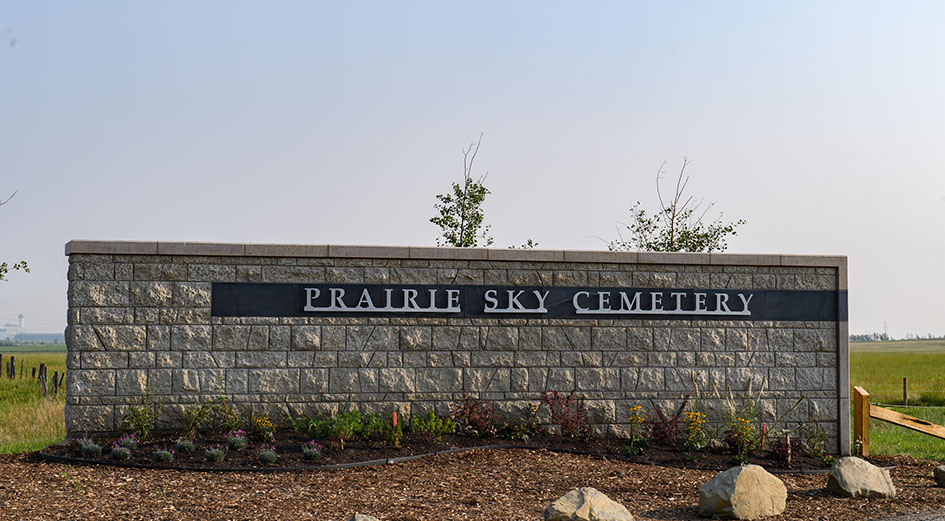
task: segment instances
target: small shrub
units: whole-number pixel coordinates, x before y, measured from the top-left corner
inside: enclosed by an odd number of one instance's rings
[[[330,429],[333,419],[316,413],[313,417],[302,417],[298,422],[301,431],[305,431],[314,436],[320,438],[330,438]]]
[[[774,457],[780,464],[786,468],[792,468],[793,464],[793,458],[798,455],[802,454],[804,447],[803,442],[799,439],[786,436],[783,438],[779,438],[773,443],[771,452]]]
[[[131,456],[131,452],[128,448],[116,445],[111,449],[110,456],[112,459],[121,460],[128,460]]]
[[[806,454],[816,457],[823,457],[826,451],[826,448],[828,436],[824,428],[814,418],[811,421],[803,423],[798,427],[798,432],[803,439],[804,449]]]
[[[159,400],[155,400],[151,393],[150,388],[146,388],[141,397],[140,403],[129,406],[123,418],[124,424],[136,434],[141,439],[147,439],[154,427],[164,407],[163,403]]]
[[[400,449],[400,442],[403,435],[402,427],[398,420],[397,412],[392,412],[392,421],[389,423],[383,423],[382,426],[381,434],[389,447],[395,449]]]
[[[170,463],[174,461],[174,452],[162,449],[159,449],[154,452],[152,456],[152,460],[156,463]]]
[[[278,455],[274,446],[269,444],[261,444],[259,448],[258,460],[262,463],[268,464],[272,464],[276,463],[278,459]]]
[[[245,431],[241,430],[229,431],[225,436],[229,449],[234,450],[242,450],[248,445],[248,437]]]
[[[645,448],[649,446],[649,438],[646,436],[643,424],[646,420],[647,411],[640,404],[629,408],[628,421],[630,428],[630,434],[628,442],[622,451],[628,455],[636,455],[642,452]]]
[[[527,442],[531,437],[537,437],[542,435],[541,425],[538,419],[538,414],[540,406],[537,404],[530,404],[525,416],[517,419],[505,426],[501,434],[508,438],[515,439]]]
[[[190,454],[194,452],[196,448],[194,442],[188,439],[181,439],[176,442],[175,447],[175,451],[183,453]]]
[[[302,452],[304,460],[312,460],[321,458],[323,455],[323,451],[324,447],[320,444],[313,440],[302,445]]]
[[[131,451],[138,449],[139,441],[134,433],[130,434],[122,436],[115,441],[117,446],[125,447]]]
[[[660,407],[653,403],[653,414],[646,420],[646,424],[649,430],[649,436],[652,441],[657,444],[669,447],[677,447],[682,437],[683,431],[683,426],[681,420],[684,411],[688,403],[690,395],[688,393],[684,398],[680,406],[673,416],[669,417],[664,414]]]
[[[363,439],[368,439],[376,435],[382,434],[383,422],[376,413],[371,413],[362,417],[361,426],[358,433]]]
[[[243,414],[237,407],[231,404],[226,396],[220,396],[210,405],[211,411],[210,416],[211,420],[210,422],[216,432],[222,433],[239,429],[243,423]]]
[[[222,462],[226,456],[227,448],[219,444],[211,446],[204,447],[205,453],[205,457],[206,461],[211,462]]]
[[[351,439],[361,428],[361,415],[359,411],[356,410],[348,412],[340,413],[329,422],[328,427],[330,442],[333,448],[343,450],[345,442]]]
[[[273,442],[274,440],[275,426],[267,416],[260,416],[252,415],[251,420],[251,425],[254,437],[260,441],[269,442]]]
[[[86,435],[81,438],[77,438],[76,442],[82,454],[87,457],[96,457],[101,455],[102,451],[102,447],[94,442],[93,440]]]
[[[570,437],[589,438],[590,432],[586,408],[583,397],[576,397],[573,389],[566,397],[560,394],[555,389],[549,392],[542,390],[541,401],[549,406],[552,424],[560,426],[563,435]]]
[[[726,431],[725,443],[734,454],[736,461],[742,464],[747,461],[748,455],[755,445],[757,440],[757,435],[755,425],[747,419],[736,417],[730,424],[728,431]]]
[[[684,415],[686,438],[684,442],[684,447],[689,451],[698,451],[703,449],[707,446],[708,442],[707,436],[705,431],[706,417],[704,413],[696,411],[686,411]]]
[[[449,417],[438,417],[432,409],[425,416],[413,417],[411,421],[411,431],[422,435],[436,441],[442,441],[443,434],[453,434],[456,430],[457,424]]]
[[[181,421],[184,426],[184,436],[189,439],[195,438],[198,432],[206,426],[210,421],[213,410],[211,403],[205,402],[198,402],[185,407],[181,413]]]
[[[449,407],[450,411],[450,418],[455,421],[458,431],[464,434],[482,437],[490,437],[496,435],[496,414],[493,404],[484,400],[474,398],[467,393],[463,386],[462,391],[462,401],[457,403],[451,403]]]

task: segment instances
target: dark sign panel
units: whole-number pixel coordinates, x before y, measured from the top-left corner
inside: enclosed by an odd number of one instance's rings
[[[610,318],[764,320],[847,321],[846,292],[827,291],[663,289],[641,288],[598,288],[515,286],[394,285],[250,283],[212,283],[211,315],[223,317],[388,316],[479,318]]]

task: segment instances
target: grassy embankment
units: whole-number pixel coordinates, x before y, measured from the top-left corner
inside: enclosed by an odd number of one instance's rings
[[[3,365],[7,363],[11,354],[15,356],[17,375],[15,380],[7,380],[5,369],[0,380],[0,453],[14,453],[35,450],[62,439],[65,435],[64,418],[65,390],[61,388],[57,396],[51,395],[48,401],[44,398],[41,387],[37,380],[30,377],[32,367],[38,368],[41,363],[48,365],[48,377],[51,383],[54,371],[61,373],[66,370],[64,345],[54,346],[6,346],[0,347]],[[27,371],[21,381],[19,376],[21,360]],[[38,352],[51,350],[60,352]]]
[[[851,343],[851,386],[861,386],[870,393],[871,402],[875,404],[903,404],[903,377],[908,379],[909,404],[917,407],[888,407],[894,410],[940,425],[945,425],[945,340],[918,340],[858,343]],[[870,436],[871,454],[908,454],[923,459],[945,460],[945,441],[879,420],[871,419],[870,424]]]

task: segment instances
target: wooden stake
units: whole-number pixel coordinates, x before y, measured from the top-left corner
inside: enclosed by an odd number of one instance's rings
[[[855,455],[864,457],[869,456],[869,429],[870,407],[870,399],[869,394],[866,390],[859,386],[854,386],[854,438],[854,451]]]
[[[908,394],[907,381],[907,377],[903,377],[903,401],[905,406],[908,406]]]

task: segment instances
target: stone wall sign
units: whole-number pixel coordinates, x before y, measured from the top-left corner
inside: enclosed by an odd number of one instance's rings
[[[698,386],[709,409],[721,406],[706,395],[714,388],[745,398],[749,388],[766,388],[757,406],[763,422],[786,413],[785,428],[814,420],[828,433],[832,452],[849,453],[849,397],[846,257],[834,256],[634,253],[593,251],[97,241],[76,241],[66,244],[69,260],[66,427],[69,435],[120,430],[128,406],[139,401],[146,388],[166,405],[160,426],[174,427],[186,405],[223,394],[246,412],[273,417],[331,412],[356,407],[363,412],[442,413],[465,392],[492,402],[505,419],[522,414],[546,391],[575,392],[586,400],[593,433],[621,436],[627,432],[627,409],[635,404],[672,410]],[[802,406],[790,409],[803,396]]]

